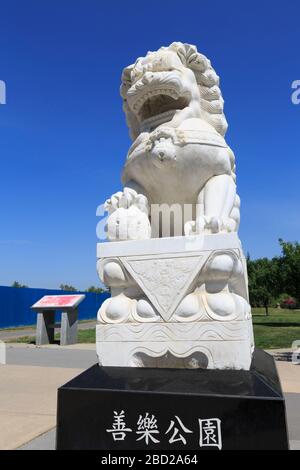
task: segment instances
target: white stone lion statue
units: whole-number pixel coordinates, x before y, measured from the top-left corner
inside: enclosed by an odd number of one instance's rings
[[[162,47],[156,52],[151,52],[123,70],[121,92],[123,99],[123,106],[133,142],[128,154],[122,177],[124,188],[106,201],[106,208],[110,214],[108,225],[108,240],[142,239],[164,235],[150,209],[158,205],[165,204],[171,207],[175,204],[192,206],[191,220],[185,219],[182,227],[175,227],[175,234],[212,233],[237,231],[240,219],[239,208],[240,202],[236,192],[234,154],[224,140],[227,124],[223,111],[223,101],[219,85],[219,79],[207,58],[198,52],[195,46],[175,42],[168,47]]]
[[[224,140],[227,124],[223,111],[223,101],[219,85],[219,79],[207,58],[198,52],[195,46],[176,42],[155,52],[151,52],[123,70],[121,90],[123,105],[133,143],[130,147],[122,175],[123,189],[106,201],[105,207],[109,214],[107,221],[107,243],[98,244],[98,271],[100,279],[111,289],[111,297],[104,302],[98,311],[97,348],[100,363],[104,365],[166,367],[249,368],[254,345],[252,332],[251,313],[248,297],[246,263],[237,234],[240,218],[240,200],[236,193],[234,154]]]

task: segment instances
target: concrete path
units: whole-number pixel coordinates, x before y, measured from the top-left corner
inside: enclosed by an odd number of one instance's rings
[[[57,388],[93,364],[97,362],[94,344],[81,344],[63,347],[55,345],[38,347],[33,345],[15,344],[9,343],[7,347],[7,365],[0,365],[0,449],[54,449],[55,445],[56,406]],[[292,449],[300,449],[300,365],[283,362],[277,362],[278,369],[286,399],[288,422]]]
[[[30,441],[22,446],[21,446],[16,450],[55,450],[56,433],[56,429],[54,426],[54,428],[47,432]]]
[[[37,347],[33,345],[15,344],[6,344],[6,365],[0,365],[0,449],[15,449],[56,426],[56,410],[57,388],[84,370],[97,362],[97,358],[94,345],[82,344],[62,347],[55,345]]]
[[[31,440],[35,437],[47,431],[56,425],[56,404],[57,388],[68,381],[82,371],[82,369],[66,369],[58,367],[44,367],[9,365],[0,365],[0,372],[0,449],[5,450],[10,449],[14,449]]]
[[[276,361],[276,365],[278,370],[282,386],[284,393],[300,393],[300,364],[295,365],[289,362],[281,361]]]
[[[12,329],[0,329],[0,340],[3,341],[9,341],[18,339],[26,336],[31,337],[35,337],[36,333],[36,328],[32,326],[33,327],[28,327]],[[84,330],[88,329],[95,328],[96,323],[95,319],[90,321],[80,321],[78,324],[78,329]]]
[[[86,369],[97,362],[97,356],[94,344],[82,344],[66,346],[62,347],[57,345],[37,346],[33,345],[15,344],[10,343],[6,345],[6,364],[11,365],[36,366],[45,367],[56,367],[65,368]]]
[[[300,450],[300,393],[285,393],[287,418],[288,422],[289,437],[291,445],[291,448],[295,449]]]

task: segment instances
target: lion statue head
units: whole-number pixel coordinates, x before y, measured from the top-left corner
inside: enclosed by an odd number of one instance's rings
[[[163,124],[176,129],[184,120],[192,118],[200,118],[214,128],[219,135],[224,136],[228,126],[223,111],[224,101],[219,86],[219,78],[211,65],[210,60],[198,52],[196,46],[175,42],[167,47],[161,47],[157,52],[148,52],[145,57],[138,58],[134,64],[124,68],[122,76],[121,95],[123,99],[123,107],[132,139],[134,140],[143,132],[151,132]]]

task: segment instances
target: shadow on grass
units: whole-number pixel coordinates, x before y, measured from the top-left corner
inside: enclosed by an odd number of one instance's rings
[[[268,327],[300,327],[300,323],[284,322],[257,322],[253,321],[253,325]]]

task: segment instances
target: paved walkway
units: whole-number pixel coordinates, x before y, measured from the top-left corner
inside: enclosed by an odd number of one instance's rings
[[[81,344],[63,347],[55,345],[37,347],[33,345],[16,344],[10,343],[7,347],[7,365],[0,365],[0,449],[55,449],[56,406],[57,388],[97,361],[94,344]],[[286,399],[288,422],[291,444],[291,448],[300,449],[300,365],[283,362],[277,362],[278,369]]]
[[[62,347],[58,345],[37,346],[33,345],[25,345],[21,343],[10,343],[6,345],[6,363],[9,365],[30,366],[51,367],[57,367],[67,369],[72,369],[72,368],[84,370],[97,362],[97,358],[95,344],[79,344],[66,346]]]
[[[55,450],[56,430],[55,426],[54,428],[53,428],[49,431],[45,433],[42,434],[36,438],[30,441],[22,446],[21,446],[16,450]]]
[[[56,400],[57,388],[81,372],[81,369],[65,369],[57,367],[52,368],[31,366],[1,365],[0,370],[0,450],[14,449],[29,441],[35,437],[53,428],[56,424]]]
[[[56,424],[56,410],[57,388],[93,364],[97,363],[97,357],[95,351],[95,345],[75,345],[62,347],[55,345],[37,347],[33,345],[11,344],[6,345],[6,365],[0,365],[0,449],[15,449],[38,436],[52,429]]]

